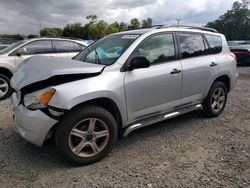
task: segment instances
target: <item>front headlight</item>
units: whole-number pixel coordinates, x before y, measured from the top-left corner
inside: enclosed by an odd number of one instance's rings
[[[24,98],[24,106],[29,109],[34,110],[45,108],[46,108],[49,102],[55,93],[56,91],[56,89],[52,88],[49,89],[42,92],[36,93],[34,93],[30,95],[26,95]]]

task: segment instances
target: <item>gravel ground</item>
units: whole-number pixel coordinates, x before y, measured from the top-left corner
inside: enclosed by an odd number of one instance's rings
[[[24,140],[12,130],[12,120],[9,105],[9,100],[0,101],[0,187],[111,187],[227,187],[250,187],[250,67],[237,68],[240,75],[236,88],[230,94],[228,100],[228,104],[223,114],[217,118],[211,119],[203,118],[199,111],[190,113],[134,132],[127,138],[123,138],[120,140],[111,154],[99,163],[83,167],[71,167],[66,165],[60,161],[55,151],[55,146],[48,144],[41,148],[31,145]]]

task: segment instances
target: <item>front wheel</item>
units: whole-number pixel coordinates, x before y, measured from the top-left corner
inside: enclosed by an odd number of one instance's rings
[[[2,74],[0,74],[0,100],[3,100],[10,96],[12,92],[12,89],[10,85],[10,79],[6,76]]]
[[[210,117],[216,117],[222,113],[226,105],[227,99],[227,89],[224,83],[222,82],[215,82],[211,87],[209,92],[206,98],[203,103],[203,112],[205,116]]]
[[[55,140],[58,153],[62,158],[71,163],[79,165],[87,165],[98,161],[102,159],[110,153],[113,147],[117,140],[118,131],[116,122],[113,117],[109,112],[102,108],[97,106],[90,106],[76,109],[64,117],[58,126],[55,136]]]

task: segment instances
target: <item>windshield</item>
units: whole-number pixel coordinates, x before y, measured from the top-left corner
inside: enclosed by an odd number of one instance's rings
[[[13,49],[25,43],[25,41],[20,41],[16,43],[15,43],[0,51],[0,54],[4,54],[7,53]]]
[[[119,34],[117,35],[112,35],[98,41],[89,47],[86,48],[75,57],[74,59],[79,61],[83,61],[89,63],[99,64],[106,65],[111,65],[116,62],[116,61],[126,50],[139,36],[140,35],[129,35]]]

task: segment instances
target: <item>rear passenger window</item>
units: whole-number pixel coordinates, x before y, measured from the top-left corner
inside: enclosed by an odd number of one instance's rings
[[[222,50],[222,40],[220,36],[211,35],[207,35],[207,33],[205,36],[208,41],[210,48],[210,53],[215,54],[217,54],[221,52]]]
[[[84,45],[80,45],[80,44],[74,42],[74,50],[75,52],[79,52],[83,50],[85,47]]]
[[[207,54],[202,35],[196,34],[179,34],[180,45],[182,58],[196,57],[199,56],[205,55]]]
[[[57,54],[58,53],[63,53],[70,52],[74,52],[75,50],[73,42],[65,41],[54,41]]]
[[[155,36],[154,36],[148,39],[141,44],[139,46],[136,50],[135,53],[136,56],[143,56],[147,58],[150,62],[151,64],[160,63],[176,59],[175,53],[175,49],[173,35],[171,34],[163,34]]]

